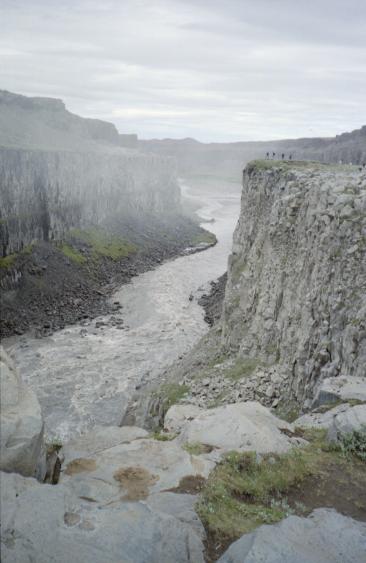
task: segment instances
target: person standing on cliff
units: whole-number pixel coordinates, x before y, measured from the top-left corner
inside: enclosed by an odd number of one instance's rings
[[[274,151],[272,154],[273,161],[275,158],[276,154]]]

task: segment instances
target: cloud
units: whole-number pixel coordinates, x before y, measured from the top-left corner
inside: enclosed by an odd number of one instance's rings
[[[366,87],[366,42],[364,30],[366,7],[364,0],[310,0],[305,4],[284,0],[125,0],[97,0],[0,0],[0,20],[5,22],[0,39],[0,77],[2,87],[19,93],[61,97],[70,110],[81,115],[112,120],[121,131],[136,132],[142,137],[180,137],[193,136],[202,140],[255,140],[314,135],[331,135],[358,127],[366,121],[364,98]]]

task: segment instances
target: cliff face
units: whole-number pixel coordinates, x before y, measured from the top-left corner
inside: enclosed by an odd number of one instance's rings
[[[320,378],[343,375],[364,376],[366,361],[366,173],[361,174],[355,167],[326,166],[313,163],[284,164],[262,161],[248,165],[244,173],[241,214],[234,236],[233,252],[229,260],[228,280],[221,323],[223,349],[253,360],[264,369],[273,367],[287,377],[287,395],[301,402],[311,396],[315,384]]]
[[[168,217],[179,212],[180,191],[176,181],[175,163],[172,159],[121,148],[118,134],[113,125],[96,120],[83,119],[67,112],[61,100],[33,99],[2,92],[0,96],[0,228],[2,257],[16,252],[35,240],[60,240],[71,227],[103,226],[116,219],[121,220],[127,215],[140,217],[146,214]]]

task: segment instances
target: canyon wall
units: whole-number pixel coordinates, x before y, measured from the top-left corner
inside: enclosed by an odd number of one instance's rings
[[[321,379],[332,376],[365,376],[366,362],[366,172],[360,173],[356,167],[332,166],[300,162],[289,164],[277,162],[259,161],[248,165],[244,173],[240,218],[234,234],[233,251],[229,260],[228,279],[221,323],[221,345],[223,351],[253,362],[263,369],[274,367],[287,377],[286,394],[301,403],[312,397],[314,386]]]
[[[176,179],[176,166],[174,160],[167,157],[149,154],[121,147],[120,137],[113,125],[96,120],[84,119],[67,112],[61,101],[13,95],[7,92],[0,92],[0,215],[1,255],[5,256],[18,251],[36,240],[60,240],[70,228],[107,225],[112,220],[135,216],[153,215],[168,217],[180,212],[180,192]]]

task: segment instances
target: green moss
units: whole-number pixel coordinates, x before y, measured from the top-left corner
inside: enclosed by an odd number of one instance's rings
[[[224,371],[223,375],[228,378],[235,381],[239,380],[250,375],[254,372],[256,368],[264,365],[262,361],[256,358],[237,358],[234,365]]]
[[[5,257],[1,257],[0,260],[0,268],[4,269],[8,269],[12,267],[15,263],[17,259],[23,256],[29,255],[32,253],[34,244],[30,244],[28,245],[27,245],[19,252],[11,254]]]
[[[70,245],[66,243],[62,243],[59,248],[64,255],[75,263],[81,265],[85,263],[86,262],[86,258],[77,250]]]
[[[90,247],[94,258],[107,257],[115,261],[119,259],[127,256],[137,251],[137,247],[125,240],[115,235],[112,235],[101,229],[94,228],[94,229],[85,230],[75,229],[70,232],[71,237],[82,241]]]
[[[4,269],[8,269],[12,267],[14,264],[18,256],[18,254],[12,254],[5,257],[1,257],[0,260],[0,268]]]
[[[211,231],[201,230],[203,231],[196,235],[192,238],[191,243],[194,246],[196,246],[203,243],[207,244],[214,245],[217,243],[217,239],[214,233],[210,232]]]

